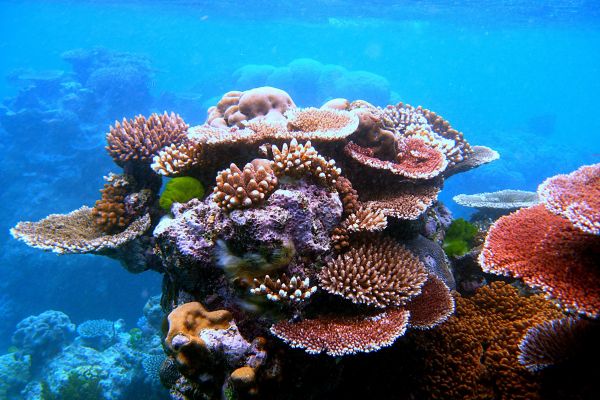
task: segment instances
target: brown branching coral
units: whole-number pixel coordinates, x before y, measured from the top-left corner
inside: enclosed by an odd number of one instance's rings
[[[341,172],[341,170],[335,166],[335,161],[331,160],[327,161],[324,157],[320,156],[309,140],[304,144],[299,144],[295,138],[288,144],[284,144],[281,149],[274,145],[272,147],[273,160],[271,166],[276,176],[290,176],[300,178],[306,176],[310,176],[314,178],[318,181],[328,186],[334,186]]]
[[[418,106],[418,110],[419,110],[427,120],[431,128],[431,130],[440,136],[453,142],[451,151],[447,152],[446,155],[451,164],[456,164],[461,162],[468,157],[473,151],[470,145],[464,138],[463,134],[451,127],[449,122],[434,112]]]
[[[350,215],[342,222],[341,226],[351,233],[358,232],[372,232],[384,230],[387,226],[387,218],[383,212],[361,208],[354,213]]]
[[[126,213],[124,200],[128,193],[130,184],[125,176],[110,173],[105,179],[107,182],[101,192],[102,198],[96,202],[92,212],[96,223],[105,233],[114,233],[125,228],[130,221],[131,216]]]
[[[405,332],[409,317],[409,312],[401,309],[389,309],[377,314],[351,317],[339,317],[325,316],[315,319],[301,321],[296,323],[285,321],[279,322],[271,327],[271,332],[294,348],[301,348],[310,354],[317,354],[323,352],[331,356],[341,356],[361,352],[365,353],[375,351],[390,345]]]
[[[352,187],[352,183],[346,178],[342,176],[338,176],[335,187],[338,193],[343,205],[343,214],[345,217],[353,213],[358,209],[359,205],[358,198],[358,194],[356,190]]]
[[[124,231],[113,235],[107,235],[96,222],[92,209],[85,206],[68,214],[52,214],[38,222],[20,222],[11,230],[11,234],[17,239],[22,240],[30,246],[63,254],[99,253],[116,249],[122,246],[145,233],[151,226],[150,216],[146,214],[130,223]]]
[[[355,303],[370,305],[381,308],[404,305],[410,298],[420,294],[422,286],[427,278],[427,273],[423,265],[416,256],[392,239],[384,237],[352,247],[349,251],[332,260],[320,273],[320,287],[332,294],[336,294],[348,299]]]
[[[282,276],[274,280],[268,275],[261,279],[254,278],[253,282],[254,286],[250,291],[254,295],[264,295],[267,299],[272,301],[293,302],[300,302],[306,300],[317,290],[317,286],[311,286],[309,277],[302,279],[296,276],[289,278],[286,274],[282,274]]]
[[[423,397],[435,399],[474,399],[491,398],[514,399],[539,399],[539,382],[519,362],[517,357],[520,340],[528,328],[542,322],[561,317],[562,313],[549,301],[544,299],[542,295],[521,296],[515,288],[502,282],[494,282],[477,291],[473,297],[467,298],[456,296],[456,312],[447,321],[428,333],[421,333],[415,338],[419,348],[424,352],[422,358],[425,364],[424,374],[421,379],[424,392]]]
[[[186,140],[178,144],[172,144],[163,148],[154,157],[151,167],[157,174],[168,176],[173,176],[190,169],[197,163],[202,146],[190,140]]]
[[[216,179],[216,185],[214,189],[214,200],[223,210],[230,210],[240,208],[247,208],[263,202],[276,188],[278,181],[270,166],[270,161],[262,159],[255,159],[241,170],[234,164],[227,169],[220,172]]]
[[[141,115],[136,116],[134,119],[130,120],[125,119],[121,122],[116,121],[114,127],[112,125],[106,138],[108,144],[106,148],[113,159],[118,165],[122,166],[127,163],[136,161],[143,163],[150,163],[155,155],[164,147],[179,143],[186,138],[188,126],[181,117],[173,113],[169,114],[165,113],[161,115],[153,114],[147,118]]]

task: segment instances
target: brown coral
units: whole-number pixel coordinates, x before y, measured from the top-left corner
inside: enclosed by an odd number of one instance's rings
[[[460,162],[450,166],[444,171],[444,176],[447,177],[458,173],[467,171],[496,160],[500,158],[500,154],[496,151],[486,146],[472,146],[470,154]]]
[[[110,173],[105,179],[107,182],[101,192],[102,198],[96,202],[92,210],[92,214],[95,219],[96,224],[106,233],[114,233],[125,228],[130,223],[130,216],[126,214],[124,199],[129,190],[129,183],[125,176]]]
[[[381,308],[404,305],[410,298],[420,294],[422,286],[427,278],[427,273],[423,265],[416,256],[392,239],[384,237],[352,247],[350,250],[329,262],[319,275],[320,287],[331,293],[345,297],[355,303],[371,305]]]
[[[166,346],[170,353],[173,354],[178,365],[186,375],[194,375],[202,364],[202,360],[208,356],[208,350],[205,342],[200,336],[201,331],[208,329],[228,329],[232,323],[233,318],[230,312],[226,310],[208,311],[198,302],[190,302],[179,306],[172,311],[168,316],[169,329],[165,341]]]
[[[454,299],[448,287],[440,278],[433,274],[429,274],[427,280],[423,285],[421,289],[421,293],[410,300],[404,308],[410,311],[410,326],[417,328],[428,329],[446,321],[449,316],[453,314],[455,307]]]
[[[122,232],[108,236],[97,224],[91,208],[84,206],[68,214],[52,214],[37,222],[19,222],[11,231],[12,236],[23,241],[30,246],[63,254],[100,253],[116,249],[122,246],[145,233],[151,226],[150,216],[146,214],[135,220]]]
[[[421,380],[425,392],[422,397],[436,399],[476,399],[491,398],[514,399],[539,399],[539,383],[518,361],[517,356],[519,342],[528,328],[544,321],[562,317],[562,313],[550,302],[546,300],[540,295],[525,297],[519,295],[517,289],[502,282],[494,282],[477,291],[473,297],[463,298],[457,295],[455,314],[444,323],[428,333],[420,333],[415,339],[423,352],[422,359],[426,365]]]
[[[300,140],[338,141],[347,137],[353,133],[357,128],[359,123],[358,117],[353,113],[347,111],[330,109],[319,109],[310,107],[308,108],[297,108],[288,110],[285,115],[287,118],[287,127],[293,137]]]
[[[362,207],[368,209],[381,211],[384,215],[401,219],[412,220],[416,219],[432,205],[437,199],[440,188],[437,183],[426,183],[420,184],[400,183],[386,187],[380,187],[381,192],[371,194],[369,199],[362,202]]]
[[[548,210],[571,221],[575,227],[585,232],[600,235],[600,163],[592,165],[584,166],[567,175],[558,175],[547,179],[539,186],[538,191],[541,200]]]
[[[359,206],[358,197],[357,191],[352,187],[352,183],[346,178],[340,175],[336,180],[335,188],[338,193],[343,206],[343,216],[345,217],[353,213],[357,210]]]
[[[372,210],[361,208],[354,213],[348,216],[348,218],[342,222],[342,227],[351,233],[358,232],[372,232],[384,230],[387,226],[387,218],[383,212],[378,210]]]
[[[289,277],[283,273],[281,277],[274,280],[268,275],[261,279],[254,278],[253,282],[254,286],[250,291],[254,295],[264,295],[269,300],[273,301],[296,302],[300,302],[306,300],[317,290],[317,286],[311,286],[309,277],[302,279],[295,276]]]
[[[201,153],[202,146],[190,140],[186,140],[178,144],[172,144],[161,149],[153,158],[153,162],[150,167],[158,174],[168,176],[174,176],[190,169],[198,163],[199,156]]]
[[[131,161],[136,161],[144,163],[150,163],[155,155],[164,147],[179,143],[186,139],[188,126],[181,117],[173,113],[169,114],[165,113],[160,115],[154,113],[150,117],[146,118],[140,114],[130,121],[124,119],[121,123],[116,121],[114,127],[112,125],[106,138],[108,144],[106,148],[109,153],[116,163],[121,166]]]
[[[271,168],[269,160],[259,159],[255,159],[241,170],[234,164],[227,169],[220,172],[216,179],[216,185],[214,189],[215,194],[213,199],[223,210],[230,210],[238,208],[247,208],[264,202],[268,197],[276,188],[278,181]]]
[[[295,322],[282,321],[275,324],[270,329],[272,333],[294,348],[301,348],[310,354],[317,354],[323,352],[331,356],[341,356],[361,352],[365,353],[379,350],[383,347],[390,346],[396,339],[404,334],[408,322],[409,312],[401,309],[389,309],[374,315],[347,317],[338,317],[324,316],[314,319]]]
[[[600,236],[586,233],[574,227],[569,220],[551,213],[542,204],[519,210],[496,221],[489,230],[479,261],[485,272],[522,278],[526,284],[542,289],[550,296],[557,299],[563,307],[594,317],[600,315],[600,270],[597,263],[600,258]]]
[[[304,144],[299,144],[296,139],[292,139],[289,144],[284,144],[281,149],[274,145],[272,147],[273,160],[271,166],[276,176],[290,176],[300,178],[305,176],[309,176],[313,177],[320,182],[328,186],[334,186],[341,172],[341,170],[335,166],[335,161],[331,160],[327,161],[324,157],[320,156],[309,140]]]

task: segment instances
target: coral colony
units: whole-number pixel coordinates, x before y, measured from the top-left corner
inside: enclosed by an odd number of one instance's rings
[[[494,282],[477,290],[473,297],[461,297],[441,244],[452,218],[436,199],[446,178],[498,159],[498,153],[487,147],[472,145],[439,114],[402,103],[381,108],[360,100],[333,99],[318,108],[298,108],[286,92],[269,86],[228,93],[209,111],[206,123],[190,128],[178,115],[165,113],[116,122],[107,135],[107,151],[124,172],[110,174],[94,208],[84,207],[64,215],[53,214],[37,222],[21,222],[11,230],[13,236],[34,247],[63,254],[90,253],[117,258],[131,273],[152,269],[164,275],[161,305],[166,315],[163,332],[165,356],[144,357],[143,366],[156,372],[174,399],[260,396],[278,398],[264,388],[280,384],[279,398],[294,398],[292,380],[310,372],[292,363],[311,365],[311,360],[338,358],[339,370],[349,358],[380,351],[411,330],[424,361],[420,379],[424,398],[537,398],[538,383],[529,371],[560,362],[562,354],[553,343],[568,342],[587,326],[579,318],[596,318],[600,312],[599,238],[600,226],[600,165],[583,167],[572,174],[548,179],[535,194],[512,191],[461,199],[475,206],[518,210],[493,224],[482,248],[476,248],[477,228],[467,225],[459,229],[469,233],[463,242],[453,258],[478,257],[485,272],[522,278],[525,283],[541,290],[561,307],[540,294],[525,296],[504,282]],[[171,178],[163,195],[159,197],[162,176]],[[114,332],[110,329],[99,337],[109,344]],[[99,330],[99,321],[89,331]]]

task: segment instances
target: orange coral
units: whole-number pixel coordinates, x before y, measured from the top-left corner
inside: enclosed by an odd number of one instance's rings
[[[577,170],[567,175],[558,175],[547,179],[539,186],[538,191],[541,200],[545,205],[548,210],[571,221],[574,226],[588,233],[600,235],[600,163],[592,165],[582,166]]]
[[[421,293],[413,298],[406,304],[404,308],[410,311],[410,327],[426,329],[431,328],[445,321],[455,311],[455,304],[454,299],[448,287],[440,278],[433,274],[429,274],[428,278],[421,288]]]
[[[484,271],[492,273],[522,278],[524,282],[531,286],[540,288],[557,300],[566,308],[591,316],[600,315],[600,270],[597,263],[600,258],[600,236],[586,233],[576,228],[566,219],[551,213],[542,204],[519,210],[512,214],[501,218],[493,224],[488,233],[480,258],[480,263]]]
[[[422,333],[415,338],[419,347],[424,353],[425,371],[421,379],[425,397],[435,399],[473,399],[492,398],[534,400],[539,398],[539,381],[519,364],[517,356],[519,342],[528,328],[541,322],[561,317],[562,313],[540,295],[520,296],[515,288],[502,282],[494,282],[487,286],[479,289],[472,298],[463,298],[457,295],[455,314],[443,324],[426,334]]]
[[[347,216],[353,213],[358,209],[358,195],[355,189],[353,189],[352,184],[348,179],[342,176],[339,176],[336,181],[336,190],[338,193],[342,202],[343,208],[343,215]]]
[[[208,355],[208,350],[206,344],[200,336],[201,331],[207,329],[225,329],[229,328],[233,320],[231,313],[227,310],[207,311],[199,302],[190,302],[179,306],[172,311],[168,316],[169,329],[165,341],[167,348],[174,356],[177,363],[184,373],[188,375],[194,375],[197,371],[202,362]]]
[[[429,146],[422,138],[416,137],[408,137],[397,143],[397,164],[399,169],[405,172],[405,175],[412,178],[425,179],[429,179],[434,177],[445,170],[448,165],[445,154],[435,147]]]
[[[96,223],[105,233],[114,233],[125,228],[130,221],[130,217],[126,214],[124,201],[125,197],[128,193],[128,189],[129,183],[124,176],[113,174],[108,175],[110,176],[105,177],[106,183],[101,191],[102,198],[96,202],[92,212]]]

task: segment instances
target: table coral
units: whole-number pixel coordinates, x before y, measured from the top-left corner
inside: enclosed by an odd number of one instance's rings
[[[457,295],[455,314],[435,329],[415,337],[419,347],[424,352],[423,357],[425,368],[422,378],[424,397],[436,399],[471,399],[492,398],[515,399],[539,399],[539,381],[520,364],[517,357],[519,342],[527,329],[541,322],[561,317],[562,313],[550,302],[539,295],[521,296],[515,288],[502,282],[495,282],[478,290],[473,297],[464,298]]]
[[[549,211],[566,218],[572,222],[574,226],[585,232],[593,234],[600,235],[600,163],[581,167],[577,170],[567,175],[559,175],[549,178],[539,186],[538,191],[541,200]]]

